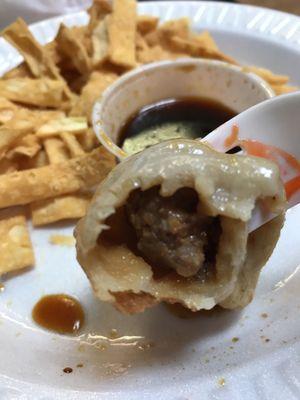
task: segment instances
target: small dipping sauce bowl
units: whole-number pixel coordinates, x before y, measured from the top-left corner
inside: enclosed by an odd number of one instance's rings
[[[120,135],[124,126],[131,117],[145,107],[169,99],[196,98],[216,101],[238,114],[256,104],[274,97],[274,92],[266,82],[255,74],[243,72],[242,68],[219,61],[203,59],[189,59],[170,61],[165,61],[149,64],[138,68],[125,74],[106,89],[94,105],[92,118],[94,131],[102,144],[121,161],[129,155],[119,145],[121,139]]]

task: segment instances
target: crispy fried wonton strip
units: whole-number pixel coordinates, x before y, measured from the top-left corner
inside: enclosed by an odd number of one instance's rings
[[[19,146],[28,134],[33,132],[34,128],[34,123],[31,118],[28,117],[28,113],[20,108],[14,109],[14,116],[8,121],[4,125],[0,126],[0,158],[13,146]]]
[[[0,124],[3,124],[7,122],[12,119],[18,107],[16,105],[5,98],[4,97],[0,97]]]
[[[242,69],[246,72],[252,72],[259,76],[272,85],[283,85],[289,82],[289,77],[285,75],[278,75],[267,69],[259,67],[253,66],[246,66]]]
[[[53,54],[45,47],[41,46],[39,42],[33,36],[23,19],[19,18],[2,32],[2,36],[21,53],[33,76],[37,78],[48,78],[60,81],[64,83],[63,92],[66,105],[73,98],[73,95],[61,74],[60,73],[58,68],[55,64]]]
[[[77,139],[72,133],[68,132],[62,132],[60,135],[60,136],[69,150],[71,157],[75,157],[80,156],[85,154],[85,152],[81,146]]]
[[[78,99],[74,104],[70,112],[70,116],[80,116],[85,115],[88,119],[89,122],[91,122],[91,114],[94,103],[101,95],[104,90],[115,80],[119,77],[117,74],[107,69],[104,68],[98,71],[94,71],[90,76],[90,78],[86,85],[83,88],[81,94]]]
[[[59,138],[50,138],[45,140],[44,141],[44,147],[50,164],[55,164],[63,162],[68,159],[68,154],[67,149],[63,141]]]
[[[7,158],[4,158],[0,160],[0,175],[10,173],[18,170],[19,166],[17,162],[15,161],[8,160]]]
[[[36,122],[36,117],[34,117],[32,111],[21,107],[18,107],[15,111],[13,116],[10,120],[6,122],[5,126],[12,129],[24,129],[28,131],[27,133],[33,132],[35,128]]]
[[[93,31],[91,36],[93,53],[92,59],[93,61],[93,65],[96,66],[102,63],[107,60],[108,56],[109,48],[108,27],[109,21],[110,16],[108,15],[98,22]]]
[[[20,78],[24,78],[26,77],[31,78],[33,77],[29,69],[28,65],[24,62],[21,63],[21,64],[5,73],[2,77],[3,79]]]
[[[88,128],[82,135],[79,135],[77,139],[84,150],[85,152],[89,152],[99,145],[99,141],[96,136],[92,128]]]
[[[190,24],[189,19],[184,17],[179,19],[173,20],[168,21],[159,26],[158,29],[151,31],[145,35],[145,39],[149,46],[159,45],[165,48],[169,48],[170,43],[170,39],[175,36],[187,39],[189,35],[190,31]]]
[[[88,25],[87,30],[91,38],[92,56],[93,65],[96,66],[103,62],[107,59],[108,55],[108,25],[109,15],[112,11],[112,7],[110,3],[106,0],[95,0],[88,11],[90,15],[90,20]]]
[[[48,164],[48,159],[45,151],[42,148],[34,157],[30,158],[28,157],[20,159],[19,162],[20,168],[18,169],[25,170],[36,168],[39,168],[44,166]]]
[[[65,195],[54,198],[39,201],[31,203],[31,213],[33,225],[38,226],[47,224],[62,220],[69,219],[80,218],[85,215],[90,199],[90,194],[75,194],[73,195]],[[69,157],[64,144],[61,139],[54,138],[45,140],[44,144],[50,164],[57,164],[66,161]],[[72,134],[68,133],[66,134],[71,135],[76,140]]]
[[[33,121],[35,126],[35,130],[37,130],[43,125],[51,121],[52,120],[60,120],[66,117],[65,113],[61,111],[55,110],[43,110],[35,109],[37,110],[32,110],[22,109],[24,116],[21,116],[21,118],[26,118],[26,113],[28,116],[28,120],[32,120]]]
[[[17,215],[17,216],[6,218],[1,218],[0,221],[0,275],[9,272],[35,265],[34,264],[34,254],[29,234],[26,223],[26,219],[24,215]]]
[[[175,59],[179,57],[193,56],[202,57],[214,57],[218,59],[226,57],[220,53],[216,44],[208,32],[204,32],[200,35],[191,33],[190,29],[189,18],[180,18],[180,19],[168,21],[163,24],[156,29],[151,31],[144,36],[137,35],[137,60],[143,63],[146,63],[159,60],[170,59]],[[177,40],[182,41],[178,45]]]
[[[219,49],[215,41],[211,35],[208,31],[204,31],[200,34],[193,34],[192,36],[193,40],[194,40],[203,46],[211,49],[215,51],[219,51]]]
[[[98,183],[105,177],[114,165],[114,157],[101,147],[83,156],[68,160],[58,164],[48,165],[44,167],[16,172],[6,175],[0,176],[0,208],[16,205],[27,204],[35,201],[75,192],[81,190],[85,190]]]
[[[154,16],[148,15],[139,15],[137,18],[137,28],[138,32],[144,35],[156,29],[159,21],[159,18]]]
[[[59,53],[57,48],[57,44],[55,40],[53,40],[44,46],[43,47],[46,52],[47,52],[48,56],[56,65],[60,63],[61,61],[61,57]]]
[[[136,23],[137,22],[136,7],[136,0],[115,0],[113,6],[113,12],[109,21],[108,31],[109,35],[109,58],[112,63],[127,68],[132,68],[136,66],[135,47]]]
[[[100,20],[101,20],[108,14],[112,12],[112,7],[110,2],[106,0],[94,0],[91,7],[88,10],[90,17],[89,23],[87,28],[89,33],[91,34],[92,32],[98,24]]]
[[[18,129],[12,129],[8,127],[4,126],[3,126],[1,127],[0,128],[0,158],[2,158],[8,149],[17,142],[17,140],[23,137],[28,134],[29,131],[28,128]]]
[[[13,115],[5,124],[6,128],[17,129],[27,129],[29,133],[33,133],[48,121],[52,119],[56,120],[65,117],[64,113],[60,111],[46,110],[38,110],[29,109],[21,107],[16,107],[13,111]],[[0,105],[0,116],[1,114],[1,103]]]
[[[203,45],[198,41],[194,39],[183,39],[183,38],[175,36],[171,38],[171,42],[175,49],[178,51],[184,52],[193,57],[199,57],[218,60],[227,62],[233,64],[237,64],[234,59],[218,51],[212,49]]]
[[[21,53],[30,69],[32,74],[37,78],[46,77],[59,80],[62,79],[58,69],[45,50],[36,40],[28,28],[23,19],[19,18],[2,32],[2,36]]]
[[[163,47],[159,45],[149,46],[145,39],[141,34],[137,33],[136,47],[136,51],[137,61],[143,64],[149,63],[151,62],[176,58],[180,56],[164,49]]]
[[[60,134],[62,132],[71,132],[74,134],[78,134],[85,131],[88,127],[87,123],[87,119],[84,117],[64,117],[62,118],[50,120],[43,125],[39,127],[36,133],[37,137],[46,138],[51,136]]]
[[[58,52],[62,54],[71,60],[76,70],[82,74],[87,74],[91,68],[91,61],[89,57],[86,49],[84,45],[71,29],[67,27],[63,24],[61,24],[55,41],[56,41],[57,47]]]
[[[1,96],[9,100],[16,101],[23,104],[41,107],[45,107],[60,108],[64,102],[64,91],[65,85],[62,81],[45,78],[38,79],[22,78],[13,78],[15,79],[0,80],[0,96]]]
[[[39,226],[52,223],[63,220],[70,219],[77,219],[83,217],[86,213],[91,198],[91,194],[78,194],[74,195],[65,195],[57,197],[53,199],[42,200],[31,204],[31,210],[32,222],[34,226]]]
[[[162,35],[160,35],[160,37],[164,36],[169,38],[175,36],[177,36],[181,38],[188,38],[190,33],[190,22],[189,18],[185,17],[177,19],[167,21],[160,26],[159,30]]]
[[[289,93],[294,92],[299,90],[299,87],[297,87],[286,85],[271,85],[276,95],[280,95]]]
[[[10,158],[20,155],[32,158],[33,157],[39,152],[41,148],[41,143],[40,145],[39,138],[34,134],[30,134],[25,136],[19,140],[17,140],[13,148],[7,153],[7,157]]]

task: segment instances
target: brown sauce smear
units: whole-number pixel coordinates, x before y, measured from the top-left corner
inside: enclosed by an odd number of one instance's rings
[[[84,322],[84,312],[80,303],[74,298],[65,294],[57,294],[53,295],[48,295],[41,298],[34,307],[32,313],[32,318],[36,323],[44,328],[63,334],[70,334],[78,332]]]
[[[146,106],[130,117],[124,125],[120,133],[119,147],[123,145],[125,139],[136,136],[142,132],[151,128],[154,130],[169,123],[177,123],[181,125],[188,125],[191,138],[205,137],[209,133],[222,124],[235,116],[236,113],[221,103],[210,99],[196,98],[192,97],[190,98],[167,99],[157,103]]]
[[[63,370],[64,373],[69,374],[73,372],[73,369],[69,367],[65,367]]]

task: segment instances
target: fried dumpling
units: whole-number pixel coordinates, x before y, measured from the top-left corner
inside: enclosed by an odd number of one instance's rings
[[[260,271],[270,256],[278,240],[283,221],[286,202],[284,189],[277,166],[270,161],[261,158],[219,153],[199,141],[177,139],[158,144],[128,158],[115,167],[98,188],[85,217],[80,220],[75,231],[78,260],[86,273],[98,298],[112,303],[120,310],[127,313],[139,312],[162,301],[181,304],[194,311],[213,308],[217,304],[227,308],[243,307],[251,301]],[[266,207],[278,214],[276,218],[248,235],[247,223],[257,202],[261,202]]]

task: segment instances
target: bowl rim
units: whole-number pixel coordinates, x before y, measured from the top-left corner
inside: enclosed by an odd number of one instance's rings
[[[275,93],[269,84],[264,79],[252,72],[244,71],[243,67],[218,60],[205,59],[201,58],[191,58],[185,57],[174,60],[168,60],[158,61],[144,65],[142,65],[132,70],[127,72],[115,80],[112,84],[107,87],[94,103],[92,111],[92,124],[94,132],[100,142],[106,149],[117,157],[120,161],[129,156],[126,152],[115,143],[112,140],[106,133],[102,127],[101,115],[103,106],[102,103],[111,96],[111,94],[119,90],[123,90],[123,85],[128,84],[141,75],[157,70],[164,70],[176,66],[190,66],[194,65],[217,66],[245,75],[251,81],[262,88],[266,94],[266,98],[264,101],[274,97]]]

